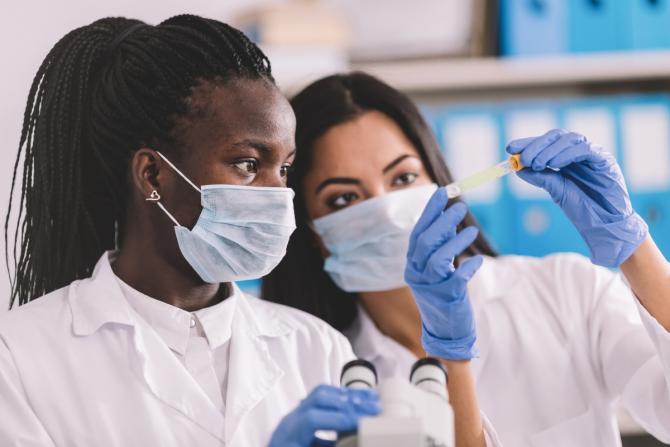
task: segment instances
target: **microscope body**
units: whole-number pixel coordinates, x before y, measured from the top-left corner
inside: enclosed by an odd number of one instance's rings
[[[412,370],[410,381],[397,377],[387,379],[377,385],[382,411],[378,416],[360,419],[358,433],[341,436],[336,445],[338,447],[454,447],[454,418],[452,409],[448,401],[446,386],[446,375],[443,371],[438,374],[433,363]],[[444,379],[440,379],[439,374],[443,374]]]

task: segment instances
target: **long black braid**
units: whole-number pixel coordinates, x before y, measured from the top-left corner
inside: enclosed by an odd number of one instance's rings
[[[11,271],[8,244],[9,227],[17,178],[23,158],[21,188],[13,250],[13,270],[10,309],[17,300],[20,305],[82,277],[89,276],[96,261],[104,251],[118,246],[128,200],[127,167],[133,152],[144,145],[169,145],[175,141],[173,130],[175,119],[187,112],[186,99],[195,85],[202,81],[223,81],[233,78],[265,78],[273,82],[269,60],[243,33],[221,22],[190,15],[181,15],[169,19],[156,26],[125,18],[105,18],[70,32],[55,45],[41,65],[30,88],[13,176],[10,203],[5,222],[6,267]]]

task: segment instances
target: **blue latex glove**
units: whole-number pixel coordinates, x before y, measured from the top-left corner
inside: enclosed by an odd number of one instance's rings
[[[507,151],[512,154],[521,154],[521,162],[526,168],[517,173],[519,177],[531,184],[545,189],[573,223],[590,249],[592,263],[607,267],[618,267],[637,249],[648,233],[648,225],[633,210],[621,171],[613,156],[602,149],[594,146],[582,135],[561,130],[553,130],[540,137],[515,140],[508,145]]]
[[[475,347],[476,335],[474,317],[467,293],[467,283],[479,268],[483,260],[481,256],[474,256],[461,263],[457,270],[454,266],[454,259],[473,243],[479,233],[476,227],[468,227],[457,233],[456,228],[468,212],[464,203],[457,202],[444,211],[448,201],[445,188],[438,188],[426,206],[410,237],[405,274],[405,280],[412,290],[421,314],[423,324],[422,337],[422,345],[428,354],[449,360],[469,360],[477,355]]]
[[[310,447],[315,440],[315,431],[320,430],[333,430],[339,432],[350,432],[356,430],[359,418],[366,416],[373,416],[378,414],[380,410],[378,396],[375,391],[359,389],[344,388],[322,385],[312,391],[299,405],[295,410],[283,418],[273,434],[268,447]]]

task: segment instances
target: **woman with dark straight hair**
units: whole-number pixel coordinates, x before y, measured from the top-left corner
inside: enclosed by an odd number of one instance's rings
[[[338,287],[323,268],[324,260],[309,223],[305,193],[302,183],[308,174],[315,156],[314,142],[331,128],[355,120],[369,111],[379,111],[393,120],[414,147],[430,179],[440,185],[446,185],[454,180],[440,153],[440,149],[427,124],[415,106],[408,98],[372,77],[361,72],[325,78],[311,85],[291,101],[297,117],[296,146],[305,149],[295,160],[289,178],[289,186],[295,190],[296,229],[290,240],[287,254],[274,271],[262,281],[263,296],[306,311],[323,319],[339,330],[347,329],[357,317],[357,296]],[[496,257],[496,253],[484,235],[480,234],[466,252],[470,255],[481,254]],[[462,221],[461,228],[478,224],[469,212]]]
[[[350,339],[357,355],[376,364],[381,379],[406,374],[416,359],[428,354],[442,359],[451,378],[448,387],[457,420],[465,421],[472,442],[481,442],[488,425],[480,415],[478,401],[506,446],[620,445],[614,409],[619,400],[648,431],[667,443],[670,439],[670,301],[665,293],[655,294],[648,284],[652,271],[660,278],[655,283],[667,288],[670,269],[650,237],[645,223],[632,209],[621,171],[613,157],[578,134],[557,130],[511,142],[506,151],[519,157],[524,168],[516,174],[530,184],[545,189],[577,228],[590,250],[590,260],[576,254],[557,254],[541,258],[496,255],[462,201],[450,198],[443,186],[453,181],[426,122],[409,98],[364,72],[330,76],[311,84],[291,101],[297,120],[296,141],[298,152],[288,184],[295,190],[296,230],[289,243],[286,256],[263,281],[262,298],[300,308],[327,321]],[[603,267],[621,268],[631,285],[626,285],[619,275]]]
[[[295,225],[291,190],[286,187],[286,176],[295,155],[293,111],[274,83],[268,58],[242,32],[215,20],[182,14],[154,26],[126,18],[104,18],[70,32],[55,44],[38,70],[29,93],[14,174],[20,198],[12,203],[18,215],[11,302],[19,307],[0,317],[0,446],[233,446],[310,447],[317,430],[355,431],[359,417],[379,412],[375,392],[337,388],[342,365],[353,358],[349,342],[329,326],[304,312],[246,297],[234,282],[264,275],[280,261]]]

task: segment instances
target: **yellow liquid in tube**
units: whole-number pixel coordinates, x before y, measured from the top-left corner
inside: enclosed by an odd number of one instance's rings
[[[445,186],[449,200],[450,199],[457,197],[466,192],[476,188],[482,185],[513,172],[521,170],[524,166],[521,164],[519,155],[511,155],[509,159],[491,167],[456,182],[451,183]]]

